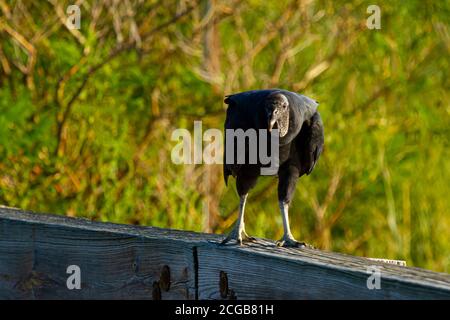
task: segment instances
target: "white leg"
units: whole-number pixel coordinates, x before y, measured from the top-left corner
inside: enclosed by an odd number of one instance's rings
[[[280,201],[279,203],[280,211],[282,216],[284,232],[284,236],[287,237],[294,239],[290,230],[289,219],[288,213],[289,205]]]
[[[238,219],[236,223],[236,225],[238,229],[238,231],[241,231],[245,229],[244,214],[246,201],[248,196],[247,194],[240,197],[239,212]]]
[[[280,210],[282,217],[283,222],[284,234],[282,238],[277,243],[278,246],[291,247],[304,247],[308,246],[308,245],[302,242],[298,242],[293,236],[290,230],[289,218],[288,213],[289,205],[281,201],[279,203]]]
[[[244,241],[252,241],[256,240],[252,237],[249,237],[245,231],[245,226],[244,217],[245,207],[247,196],[247,194],[240,197],[239,213],[238,218],[233,229],[230,233],[222,242],[223,245],[233,239],[237,241],[240,245]]]

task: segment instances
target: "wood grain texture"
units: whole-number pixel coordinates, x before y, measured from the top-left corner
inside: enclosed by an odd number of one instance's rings
[[[161,236],[167,231],[153,232],[152,228],[131,228],[109,224],[94,223],[84,220],[67,219],[63,217],[43,215],[36,215],[0,208],[0,299],[152,299],[154,283],[160,281],[164,266],[170,267],[170,291],[161,290],[161,299],[191,299],[195,298],[194,273],[192,259],[192,247],[183,245],[184,241]],[[66,272],[68,265],[78,265],[81,270],[81,290],[68,290],[66,284],[68,276]],[[148,237],[149,232],[153,237]]]
[[[54,215],[38,214],[0,206],[0,299],[196,299],[414,299],[450,299],[450,275],[416,268],[405,267],[373,261],[363,258],[309,249],[288,249],[276,247],[273,242],[259,239],[258,243],[239,247],[232,245],[218,246],[222,236],[184,231],[94,222]],[[69,265],[78,265],[81,269],[81,290],[68,290],[66,284],[68,276],[66,270]],[[371,266],[379,267],[381,277],[381,289],[369,290],[366,284]]]
[[[438,273],[416,268],[410,268],[389,264],[371,261],[365,258],[361,258],[340,254],[324,252],[312,249],[294,249],[278,248],[271,242],[260,240],[259,244],[251,244],[241,248],[229,248],[212,245],[203,245],[198,248],[199,270],[199,299],[222,299],[219,290],[220,272],[226,273],[228,281],[228,289],[233,291],[233,298],[242,299],[421,299],[450,299],[450,275]],[[381,277],[380,282],[382,288],[369,290],[367,286],[367,279],[371,275],[370,270],[373,266],[379,268]]]

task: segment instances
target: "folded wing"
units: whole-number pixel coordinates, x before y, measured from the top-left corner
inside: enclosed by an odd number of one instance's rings
[[[309,121],[305,121],[296,140],[297,148],[297,155],[300,161],[301,169],[301,175],[305,174],[309,175],[314,168],[323,150],[324,142],[324,130],[322,120],[319,113],[316,112]]]

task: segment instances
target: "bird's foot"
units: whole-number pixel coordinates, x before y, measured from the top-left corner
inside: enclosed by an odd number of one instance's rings
[[[300,242],[294,239],[292,235],[288,236],[289,235],[284,235],[283,238],[276,242],[277,246],[282,247],[286,247],[305,248],[313,248],[312,246],[304,242]]]
[[[237,228],[235,227],[230,233],[221,243],[221,245],[225,245],[227,243],[232,240],[236,240],[236,244],[242,245],[244,241],[245,242],[255,242],[256,240],[255,238],[250,236],[246,233],[244,228]]]

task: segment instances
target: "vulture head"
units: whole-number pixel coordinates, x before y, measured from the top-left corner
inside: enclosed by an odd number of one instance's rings
[[[286,135],[288,131],[289,125],[289,102],[285,95],[278,92],[274,92],[268,96],[265,102],[265,110],[267,118],[268,128],[270,133],[274,128],[279,130],[279,136],[282,137]]]

